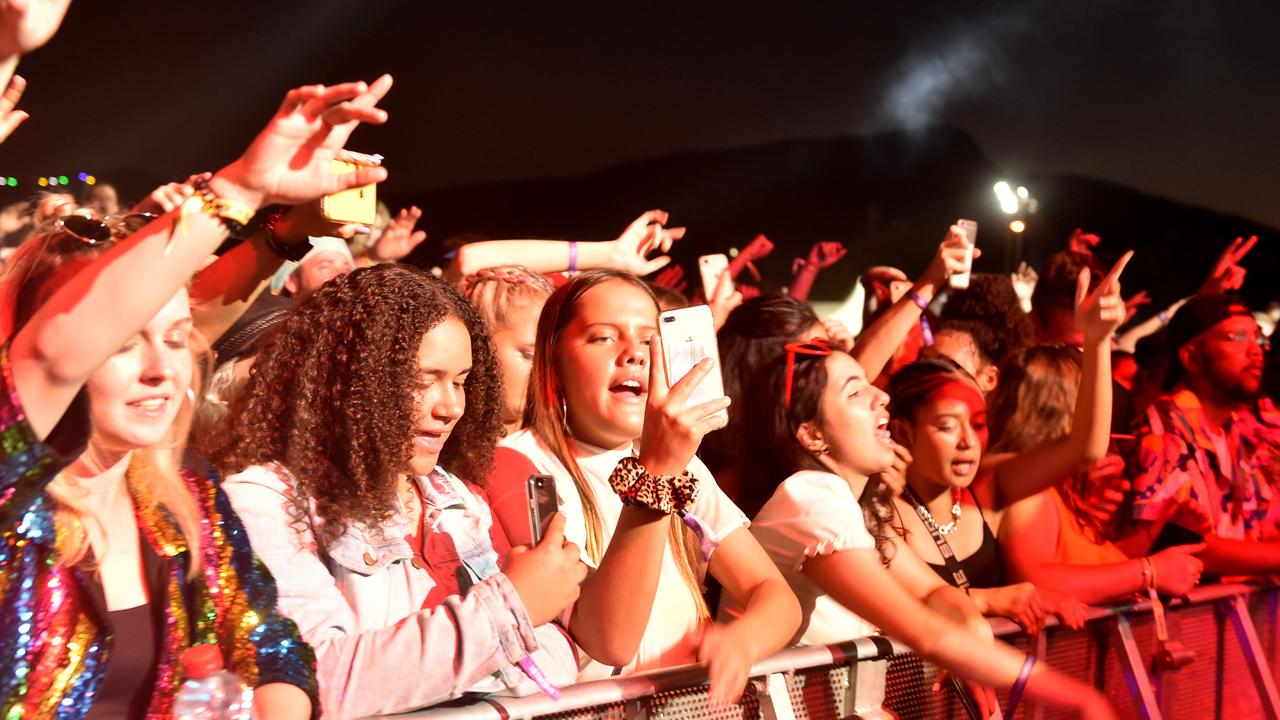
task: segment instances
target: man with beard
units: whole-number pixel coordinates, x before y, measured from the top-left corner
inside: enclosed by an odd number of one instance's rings
[[[1169,348],[1173,354],[1166,394],[1156,400],[1138,420],[1134,515],[1137,531],[1125,541],[1139,548],[1204,541],[1206,547],[1200,554],[1207,576],[1249,576],[1280,571],[1280,550],[1274,517],[1268,517],[1280,451],[1280,412],[1259,392],[1267,341],[1246,304],[1238,296],[1221,294],[1196,296],[1177,312],[1168,328]]]

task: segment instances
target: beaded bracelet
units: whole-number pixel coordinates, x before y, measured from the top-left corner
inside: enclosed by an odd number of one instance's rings
[[[920,323],[923,342],[926,347],[934,345],[934,340],[930,324],[928,320],[927,311],[929,303],[914,291],[909,289],[905,296],[918,306],[922,312]]]
[[[610,477],[610,485],[625,504],[648,508],[666,514],[682,514],[697,498],[699,487],[698,479],[686,469],[678,475],[652,475],[635,457],[624,457],[616,466]]]
[[[274,208],[265,215],[261,222],[265,244],[269,251],[283,260],[298,262],[313,248],[309,242],[285,243],[280,239],[277,229],[280,222],[290,209],[288,206],[281,205]]]
[[[569,241],[568,245],[569,255],[569,260],[567,272],[571,274],[575,273],[577,269],[577,256],[578,250],[576,241]]]

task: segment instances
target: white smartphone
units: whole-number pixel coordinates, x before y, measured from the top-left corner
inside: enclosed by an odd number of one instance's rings
[[[964,289],[969,287],[973,257],[973,249],[976,243],[977,222],[966,219],[958,219],[955,224],[963,229],[968,245],[965,258],[965,271],[952,274],[949,279],[950,288]]]
[[[717,283],[722,272],[728,268],[729,261],[726,254],[721,253],[699,256],[698,263],[704,296],[708,302],[713,299]],[[730,278],[726,278],[731,293],[734,289],[734,281]]]
[[[714,363],[712,370],[694,389],[687,404],[691,406],[725,396],[714,323],[710,308],[705,304],[661,312],[659,316],[659,331],[661,336],[668,383],[674,385],[705,357],[711,358]],[[718,414],[727,422],[728,410],[721,410]]]

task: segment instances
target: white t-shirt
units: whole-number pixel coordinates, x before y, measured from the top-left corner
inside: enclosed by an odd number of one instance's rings
[[[800,644],[831,644],[873,634],[877,629],[826,594],[801,571],[806,560],[846,550],[875,550],[875,543],[865,526],[861,508],[847,481],[834,474],[816,471],[801,471],[792,475],[782,483],[751,523],[751,532],[777,566],[799,600],[802,612],[802,622],[794,640]],[[722,599],[720,612],[737,618],[744,609],[726,594]]]
[[[668,542],[649,620],[635,660],[622,669],[623,674],[656,668],[696,662],[698,620],[697,605],[679,569]],[[524,455],[540,472],[554,477],[562,514],[566,517],[566,539],[583,547],[583,562],[595,565],[586,554],[586,528],[580,496],[570,474],[552,453],[527,428],[505,438],[499,445]],[[607,450],[578,443],[576,460],[589,483],[601,516],[603,546],[607,549],[624,505],[608,483],[617,462],[630,455],[630,450]],[[720,489],[706,466],[695,457],[687,468],[699,481],[699,495],[690,510],[719,541],[747,523],[747,518]],[[609,677],[614,671],[613,667],[588,660],[579,674],[580,681]]]

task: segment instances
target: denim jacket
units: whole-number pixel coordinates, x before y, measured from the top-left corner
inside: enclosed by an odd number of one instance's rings
[[[292,478],[282,466],[271,464],[251,467],[226,479],[225,490],[240,514],[256,553],[277,575],[280,612],[294,621],[316,652],[322,705],[326,713],[342,718],[401,712],[438,703],[471,692],[527,695],[538,690],[513,664],[529,654],[555,685],[571,684],[577,673],[575,651],[565,632],[553,623],[533,628],[521,601],[506,577],[497,570],[496,555],[488,539],[492,521],[487,504],[456,478],[439,468],[431,476],[416,478],[427,502],[426,514],[436,550],[428,552],[431,567],[418,567],[405,537],[410,534],[408,521],[400,508],[378,533],[354,524],[326,548],[319,548],[313,529],[322,521],[310,507],[305,522],[297,522]],[[430,499],[442,497],[453,501],[433,504]]]

